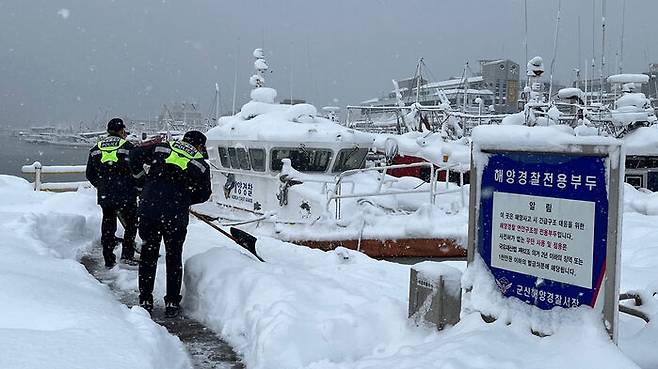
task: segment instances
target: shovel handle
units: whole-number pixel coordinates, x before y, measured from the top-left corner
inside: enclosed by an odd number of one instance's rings
[[[191,209],[188,211],[194,216],[218,231],[233,241],[237,243],[237,240],[229,233],[222,229],[211,221],[209,216],[199,213]]]

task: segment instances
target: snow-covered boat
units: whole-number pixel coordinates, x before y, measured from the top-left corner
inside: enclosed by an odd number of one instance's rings
[[[21,140],[28,143],[39,144],[48,144],[61,146],[78,147],[87,147],[93,144],[95,141],[87,137],[72,132],[59,129],[55,127],[32,127],[27,131],[19,132],[17,137]]]
[[[251,78],[257,82],[250,101],[234,116],[220,118],[218,126],[208,131],[208,150],[213,176],[213,204],[204,204],[200,210],[258,233],[322,249],[332,249],[339,246],[358,249],[374,257],[435,257],[465,255],[466,217],[463,188],[452,183],[437,181],[439,169],[448,170],[449,164],[434,165],[427,162],[395,165],[366,167],[366,155],[378,145],[386,145],[387,137],[350,129],[319,115],[315,107],[308,104],[287,105],[274,103],[277,91],[263,86],[257,75]],[[388,170],[423,167],[429,172],[427,181],[413,177],[397,177],[389,175]],[[409,139],[395,142],[396,147],[404,147]],[[264,60],[257,58],[257,66],[263,67]]]

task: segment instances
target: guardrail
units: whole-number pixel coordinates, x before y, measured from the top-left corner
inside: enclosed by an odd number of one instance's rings
[[[46,191],[59,192],[76,191],[80,188],[92,187],[88,181],[68,182],[58,182],[44,183],[43,180],[44,175],[49,174],[84,174],[86,169],[86,165],[54,166],[44,166],[38,161],[30,165],[22,166],[21,171],[26,174],[34,174],[34,181],[33,183],[35,191]]]
[[[336,219],[340,219],[341,215],[341,199],[361,197],[370,197],[391,195],[421,193],[429,193],[430,199],[430,204],[434,205],[436,200],[437,195],[461,191],[461,206],[465,207],[464,184],[464,174],[460,171],[460,178],[459,189],[448,191],[437,192],[436,186],[438,173],[441,171],[446,171],[445,180],[446,189],[448,188],[449,180],[449,171],[458,165],[438,166],[428,162],[417,162],[419,163],[401,164],[366,168],[350,170],[343,172],[336,176],[335,189],[334,194],[329,196],[327,202],[327,208],[332,199],[335,201],[335,213]],[[430,167],[430,175],[429,190],[425,189],[398,190],[382,192],[382,188],[387,171],[390,169],[411,168],[410,167]],[[381,171],[381,176],[377,190],[373,192],[354,194],[354,186],[352,186],[352,193],[343,195],[342,192],[342,184],[345,177],[359,173],[367,172],[368,171]]]

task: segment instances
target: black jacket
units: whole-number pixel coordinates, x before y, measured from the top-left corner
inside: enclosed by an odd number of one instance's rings
[[[210,168],[195,148],[190,144],[180,141],[171,141],[148,147],[137,147],[131,153],[131,163],[134,172],[138,173],[147,164],[148,169],[140,202],[140,217],[155,220],[175,221],[179,224],[188,224],[188,210],[190,205],[204,202],[208,200],[211,194]],[[177,155],[187,162],[186,169],[167,160],[175,149],[186,151],[189,156]]]
[[[110,135],[102,140],[96,145],[90,149],[86,169],[86,177],[97,190],[97,201],[100,206],[115,206],[135,201],[137,196],[137,182],[133,175],[129,161],[130,159],[130,152],[135,148],[131,143],[123,140],[117,136]],[[106,152],[105,156],[101,147],[107,149],[121,145],[114,153]]]

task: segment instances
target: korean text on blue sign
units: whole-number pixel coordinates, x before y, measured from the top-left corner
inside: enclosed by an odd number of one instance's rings
[[[497,152],[488,154],[488,161],[482,170],[478,235],[478,252],[492,272],[498,286],[505,296],[515,297],[544,309],[550,309],[556,306],[571,307],[582,305],[594,306],[601,289],[606,264],[608,197],[606,182],[606,157],[544,153]]]

